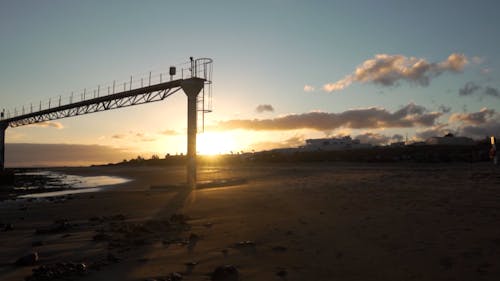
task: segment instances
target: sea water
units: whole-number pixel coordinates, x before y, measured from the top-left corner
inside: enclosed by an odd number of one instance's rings
[[[58,172],[49,171],[43,170],[45,171],[33,171],[18,173],[16,173],[16,176],[37,177],[43,177],[43,189],[48,190],[58,188],[64,188],[64,190],[41,192],[21,195],[17,198],[40,198],[60,196],[74,194],[100,191],[112,185],[116,185],[128,182],[131,180],[113,176],[83,176],[71,175]],[[41,186],[37,186],[37,181],[34,181],[25,186],[14,188],[17,189],[29,190],[31,189],[35,190],[41,188]]]

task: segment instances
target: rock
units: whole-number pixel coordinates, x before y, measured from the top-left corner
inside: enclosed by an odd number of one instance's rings
[[[16,260],[15,265],[20,266],[32,266],[36,264],[38,262],[39,258],[38,254],[37,252],[33,252],[20,258]]]
[[[118,214],[113,216],[110,218],[113,220],[124,220],[127,218],[122,214]]]
[[[452,268],[454,264],[454,262],[452,258],[450,257],[444,257],[440,259],[440,265],[446,269],[447,269],[447,270]]]
[[[96,222],[101,221],[101,218],[97,216],[92,216],[94,217],[90,217],[88,220],[91,222]]]
[[[111,236],[107,234],[103,233],[99,233],[93,236],[93,241],[106,241],[111,239]]]
[[[238,281],[239,279],[239,272],[236,267],[235,267],[231,265],[223,265],[225,266],[221,266],[217,267],[211,275],[211,280],[214,281]]]
[[[87,271],[87,267],[85,263],[79,263],[77,264],[76,265],[76,270],[80,273],[82,274],[86,272]]]
[[[167,276],[165,280],[168,281],[180,281],[184,278],[183,277],[180,273],[174,272],[172,273],[171,273]]]
[[[109,253],[108,252],[107,259],[107,260],[111,262],[116,263],[120,262],[121,259],[114,255],[115,254]]]
[[[185,224],[187,220],[187,217],[182,214],[172,214],[169,220],[170,222],[175,223],[181,224]]]
[[[251,247],[255,247],[255,242],[247,240],[248,241],[242,241],[235,244],[235,247],[238,248]]]
[[[287,250],[287,248],[283,246],[276,246],[272,248],[273,251],[278,252],[286,252]]]
[[[282,269],[283,270],[279,270],[276,274],[278,276],[282,278],[285,278],[288,274],[286,270]]]
[[[195,243],[199,240],[199,236],[197,234],[193,233],[191,233],[188,239],[189,239],[189,243]]]
[[[72,228],[72,225],[66,220],[57,220],[50,226],[37,229],[36,230],[36,234],[51,234],[64,232]]]
[[[33,241],[32,244],[33,247],[42,246],[44,244],[43,241]]]
[[[8,223],[4,225],[3,231],[11,231],[15,228],[14,227],[12,223]]]

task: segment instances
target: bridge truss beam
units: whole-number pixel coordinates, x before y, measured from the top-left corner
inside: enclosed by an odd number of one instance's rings
[[[180,90],[183,79],[174,81],[168,82],[156,85],[105,96],[97,98],[40,111],[19,116],[9,119],[2,120],[1,123],[7,124],[11,127],[15,127],[43,122],[76,116],[115,109],[142,104],[161,101]]]

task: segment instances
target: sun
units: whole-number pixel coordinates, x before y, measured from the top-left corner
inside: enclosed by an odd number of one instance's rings
[[[197,152],[202,155],[209,155],[224,154],[234,150],[236,145],[234,140],[232,136],[228,134],[209,132],[205,132],[197,134]]]

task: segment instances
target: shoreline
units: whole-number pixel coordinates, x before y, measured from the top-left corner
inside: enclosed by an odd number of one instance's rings
[[[0,201],[8,200],[31,199],[66,196],[75,194],[100,191],[118,186],[124,183],[132,181],[131,179],[115,176],[91,175],[82,176],[69,173],[57,168],[17,168],[12,170],[12,183],[1,185]]]

